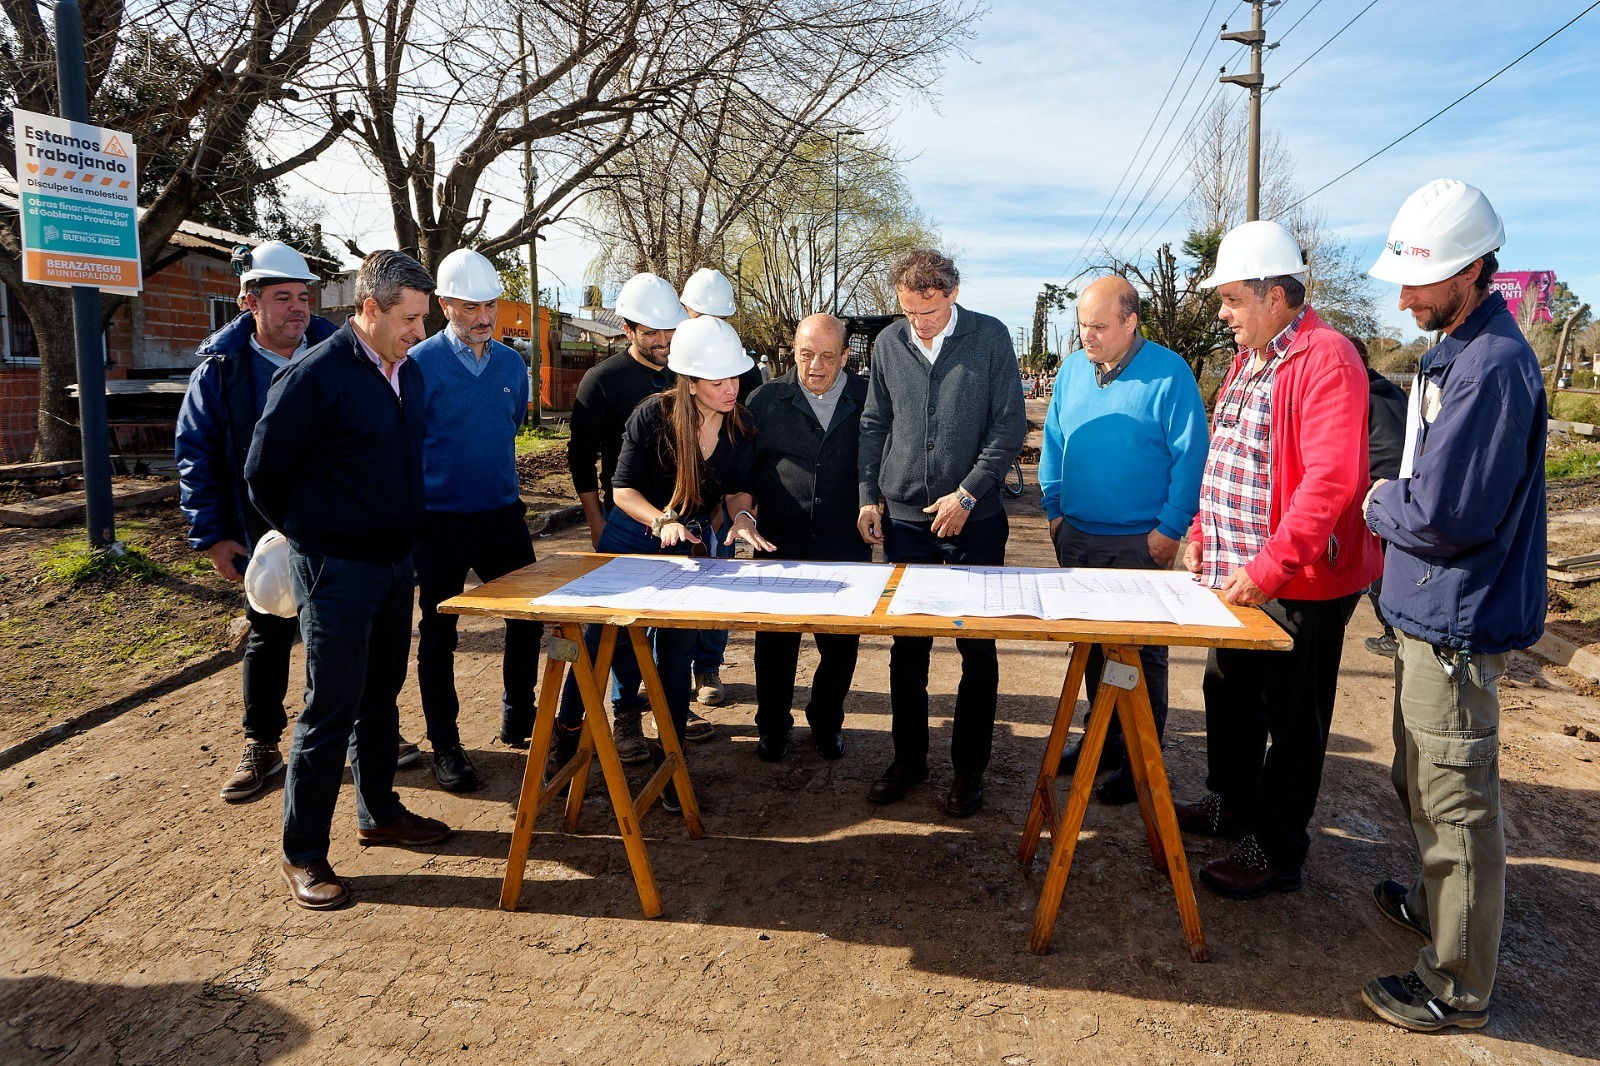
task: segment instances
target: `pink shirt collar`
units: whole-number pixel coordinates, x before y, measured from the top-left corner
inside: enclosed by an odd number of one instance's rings
[[[401,382],[399,374],[400,367],[408,360],[409,356],[405,356],[391,364],[387,364],[367,343],[356,328],[352,325],[351,332],[356,338],[367,357],[384,375],[397,397],[401,395]]]

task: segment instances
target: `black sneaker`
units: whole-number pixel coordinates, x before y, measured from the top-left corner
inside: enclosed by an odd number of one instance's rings
[[[1436,996],[1413,971],[1402,975],[1391,975],[1369,982],[1363,989],[1362,996],[1367,1005],[1380,1017],[1394,1025],[1416,1031],[1430,1032],[1453,1026],[1464,1028],[1482,1028],[1488,1021],[1488,1010],[1464,1010],[1452,1006]]]
[[[407,740],[402,736],[398,739],[396,768],[399,769],[412,767],[420,764],[422,760],[422,754],[418,745]]]
[[[1392,658],[1398,654],[1398,641],[1392,632],[1386,632],[1380,636],[1367,638],[1364,642],[1366,649],[1373,654]]]
[[[1409,889],[1393,879],[1382,882],[1374,886],[1373,895],[1377,907],[1383,915],[1396,924],[1411,931],[1426,941],[1431,941],[1431,934],[1421,920],[1411,912],[1407,904]]]
[[[668,783],[661,794],[660,800],[663,808],[666,812],[673,814],[681,814],[682,808],[674,783]]]

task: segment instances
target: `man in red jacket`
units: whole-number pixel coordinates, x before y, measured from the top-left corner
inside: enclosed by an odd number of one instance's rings
[[[1235,228],[1222,240],[1215,273],[1202,284],[1218,290],[1221,318],[1233,331],[1238,351],[1217,398],[1198,513],[1184,557],[1186,567],[1233,605],[1260,605],[1295,641],[1289,653],[1212,649],[1204,678],[1208,750],[1207,796],[1178,806],[1178,822],[1188,832],[1240,838],[1235,854],[1202,866],[1201,881],[1221,895],[1242,900],[1300,888],[1330,726],[1345,627],[1362,592],[1383,567],[1378,545],[1365,526],[1360,507],[1368,482],[1366,374],[1352,345],[1305,304],[1305,267],[1296,241],[1277,223],[1259,220]]]

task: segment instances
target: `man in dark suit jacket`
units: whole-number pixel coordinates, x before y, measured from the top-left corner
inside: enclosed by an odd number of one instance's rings
[[[397,251],[370,254],[355,276],[355,312],[339,332],[277,375],[252,440],[244,471],[254,506],[288,541],[290,574],[306,654],[306,701],[295,727],[285,783],[281,872],[297,904],[312,909],[336,908],[349,900],[351,891],[328,864],[330,829],[348,751],[356,791],[359,844],[421,846],[441,840],[451,832],[445,823],[408,812],[393,789],[399,734],[396,701],[406,673],[414,597],[413,549],[423,516],[423,379],[408,352],[421,339],[433,281],[417,261]]]
[[[858,536],[856,499],[860,418],[868,391],[865,379],[843,372],[847,354],[844,323],[829,314],[815,314],[801,321],[794,336],[795,369],[754,391],[748,405],[757,427],[756,494],[762,527],[773,530],[777,552],[757,554],[772,558],[870,562],[871,548]],[[782,760],[787,753],[800,638],[798,633],[759,632],[755,638],[758,756],[769,763]],[[843,702],[853,677],[860,642],[857,634],[814,634],[820,659],[805,712],[817,750],[827,760],[843,756]]]

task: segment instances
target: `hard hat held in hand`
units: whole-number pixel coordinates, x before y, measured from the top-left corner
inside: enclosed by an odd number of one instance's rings
[[[1220,245],[1214,272],[1198,284],[1203,288],[1212,288],[1232,282],[1290,276],[1304,280],[1308,273],[1298,244],[1285,228],[1276,222],[1259,220],[1237,226],[1225,235]]]
[[[459,249],[446,256],[439,266],[437,274],[436,295],[476,303],[496,300],[504,293],[504,285],[497,270],[489,259],[477,252],[467,249]]]
[[[668,367],[676,374],[703,380],[719,380],[737,377],[751,369],[754,364],[744,350],[736,331],[724,321],[715,317],[705,316],[692,319],[679,326],[673,336],[669,354]]]
[[[708,268],[701,268],[692,275],[685,284],[681,294],[681,303],[690,310],[698,314],[725,318],[735,313],[735,300],[733,287],[727,278],[719,271]]]
[[[1385,247],[1368,273],[1376,279],[1403,285],[1428,285],[1448,279],[1480,257],[1497,250],[1504,244],[1504,224],[1480,189],[1453,179],[1438,179],[1417,190],[1404,201],[1390,229]]]
[[[251,249],[241,246],[233,251],[232,261],[235,272],[239,275],[242,285],[250,282],[293,281],[312,282],[318,280],[301,255],[282,241],[267,241]]]
[[[296,617],[297,612],[293,595],[289,567],[289,543],[278,530],[270,530],[256,544],[243,578],[248,604],[259,613],[286,618]]]
[[[675,329],[688,318],[676,291],[664,279],[648,272],[635,275],[624,284],[617,298],[615,312],[626,321],[652,329]]]

